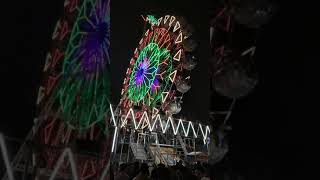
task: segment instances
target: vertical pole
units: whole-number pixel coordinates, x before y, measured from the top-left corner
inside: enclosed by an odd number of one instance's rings
[[[132,136],[134,132],[132,130],[129,137],[129,141],[127,153],[127,158],[126,162],[130,161],[129,160],[129,156],[131,145],[132,140]]]
[[[193,146],[195,154],[195,161],[197,161],[197,158],[196,155],[197,157],[196,153],[195,142],[195,138],[193,136]]]
[[[124,141],[120,142],[121,144],[120,157],[119,161],[120,163],[122,159],[122,155],[124,142],[122,142]],[[123,137],[123,141],[125,139],[125,137]]]
[[[128,147],[127,156],[127,164],[129,161],[129,157],[130,149],[131,147],[129,143]]]
[[[116,146],[117,132],[118,127],[115,127],[113,138],[112,149],[111,153],[112,151],[112,153],[116,152]]]

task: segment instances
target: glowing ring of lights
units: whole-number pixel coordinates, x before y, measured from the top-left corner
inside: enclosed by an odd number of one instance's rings
[[[104,123],[105,115],[109,110],[110,83],[108,65],[110,62],[109,54],[110,38],[110,28],[109,1],[105,0],[84,0],[79,7],[74,7],[72,10],[76,15],[69,30],[66,30],[70,35],[61,40],[68,43],[66,46],[60,61],[48,71],[55,71],[59,76],[51,95],[51,99],[55,102],[56,108],[61,109],[60,114],[60,118],[70,127],[76,129],[87,129],[98,123]]]
[[[156,43],[150,43],[143,49],[142,49],[136,62],[133,69],[133,73],[131,75],[129,83],[128,96],[132,101],[137,102],[144,100],[146,95],[150,97],[146,99],[146,104],[151,105],[161,99],[161,92],[166,89],[169,84],[169,80],[168,76],[172,70],[172,58],[170,55],[169,51],[164,48],[160,48]]]
[[[129,107],[133,105],[144,105],[148,107],[164,108],[173,97],[175,93],[172,89],[173,86],[182,73],[183,69],[182,64],[180,60],[184,58],[184,51],[182,43],[185,37],[182,32],[180,24],[176,17],[167,15],[167,16],[157,19],[153,16],[147,16],[145,20],[147,23],[148,27],[139,43],[138,47],[135,49],[133,57],[131,59],[129,68],[127,70],[126,77],[123,82],[124,86],[121,93],[124,107]]]

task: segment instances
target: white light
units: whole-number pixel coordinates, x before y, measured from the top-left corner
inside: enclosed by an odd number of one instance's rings
[[[163,18],[164,17],[162,17],[158,19],[158,26],[159,26]]]
[[[174,132],[174,135],[177,135],[179,129],[180,123],[180,122],[179,120],[177,127],[176,125],[175,130],[174,127],[172,127]],[[173,124],[172,122],[172,126],[175,126]]]
[[[44,67],[43,72],[46,72],[50,65],[50,64],[52,57],[50,52],[49,52],[46,57],[45,63]]]
[[[169,24],[169,25],[171,28],[172,24],[176,18],[173,16],[171,16]]]
[[[113,109],[111,103],[110,105],[111,117],[112,123],[113,121],[113,126],[117,126],[117,125],[114,115]]]
[[[253,56],[255,52],[256,48],[257,47],[253,46],[252,47],[244,51],[241,55],[241,56],[245,56],[246,55],[249,53],[250,53],[250,56]]]
[[[180,28],[180,24],[179,21],[177,21],[174,27],[173,33],[174,32]]]
[[[175,39],[175,44],[181,43],[183,39],[182,36],[182,32],[180,32],[176,40]]]
[[[58,28],[59,30],[61,26],[61,22],[59,19],[55,27],[54,31],[52,35],[52,40],[56,39],[58,37],[59,33],[58,32]]]
[[[106,167],[104,169],[102,174],[100,178],[100,180],[105,180],[107,175],[108,175],[108,174],[110,167],[110,161],[108,161],[108,163]]]
[[[115,144],[116,137],[117,135],[117,131],[118,127],[115,127],[113,139],[112,148],[111,152],[114,152]]]
[[[195,133],[194,127],[192,123],[193,122],[189,122],[190,124],[191,129],[192,128],[194,135],[195,139],[196,138],[198,137],[196,131]]]
[[[37,104],[38,106],[44,97],[44,94],[45,88],[42,86],[40,86],[38,93]]]
[[[180,61],[181,57],[182,49],[181,49],[174,55],[173,59],[177,61]]]
[[[166,15],[164,19],[164,23],[165,25],[167,21],[170,16],[168,15]]]
[[[70,0],[65,0],[64,4],[64,8],[65,7],[70,4]]]
[[[145,110],[141,118],[140,119],[138,126],[136,129],[138,129],[142,124],[143,126],[145,121],[148,125],[149,130],[152,131],[152,129],[150,123],[149,118],[146,111]],[[142,127],[143,130],[145,127]]]
[[[163,92],[161,96],[162,98],[162,102],[163,104],[166,100],[169,93],[170,92]],[[164,97],[164,95],[165,95],[165,96]]]
[[[159,113],[155,115],[150,119],[147,111],[144,111],[138,123],[137,124],[133,109],[131,107],[127,113],[125,119],[121,114],[120,119],[120,128],[127,126],[127,122],[130,115],[131,115],[131,120],[133,121],[134,129],[135,130],[148,128],[150,132],[154,132],[156,130],[155,128],[158,123],[161,127],[161,130],[163,134],[165,134],[171,126],[173,132],[176,136],[181,128],[185,137],[188,137],[190,132],[190,126],[193,132],[193,135],[195,138],[202,137],[205,143],[208,136],[210,134],[210,130],[209,126],[204,126],[200,124],[194,124],[190,121],[185,121],[181,119],[173,119],[173,118],[169,116],[168,118],[163,121]],[[114,116],[114,112],[110,104],[111,116],[111,120],[114,126],[117,124]],[[197,133],[195,130],[195,125],[198,126]],[[174,121],[178,121],[176,127]],[[205,131],[204,129],[203,127],[205,127]]]
[[[121,128],[125,126],[127,123],[127,119],[129,115],[129,114],[132,109],[130,107],[129,111],[128,111],[126,116],[124,120],[122,120],[122,115],[120,115],[121,123],[121,127],[120,125]]]
[[[169,77],[170,81],[173,82],[175,81],[176,75],[177,74],[177,70],[176,70],[170,74]]]
[[[162,123],[161,120],[160,114],[157,114],[156,116],[156,120],[154,122],[152,126],[152,131],[154,131],[154,128],[157,122],[158,121],[161,127],[161,130],[164,131],[164,128]]]
[[[71,166],[71,168],[72,176],[74,180],[78,180],[78,175],[75,161],[73,155],[73,154],[70,149],[71,148],[66,148],[62,154],[60,156],[54,168],[53,172],[50,177],[49,180],[54,180],[59,171],[58,171],[60,167],[64,164],[65,160],[65,157],[68,157],[69,162]]]
[[[7,150],[4,139],[2,134],[0,134],[0,148],[3,160],[4,160],[4,162],[7,172],[9,180],[14,180],[14,178],[12,168],[10,162],[8,158],[9,157],[7,151]]]
[[[211,42],[213,37],[214,31],[214,27],[210,27],[210,44]]]
[[[158,114],[159,110],[158,109],[154,107],[152,111],[152,119]]]
[[[185,137],[189,136],[188,135],[189,128],[188,127],[188,131],[186,131],[184,125],[182,121],[181,120],[182,124],[182,127],[184,134]]]
[[[206,144],[205,141],[206,143],[207,133],[207,127],[206,129],[206,133],[204,133],[203,129],[201,124],[199,124],[199,127],[201,131],[204,143],[205,144]]]
[[[145,34],[145,36],[148,36],[149,32],[149,29],[148,29]]]
[[[168,119],[166,123],[166,125],[163,131],[163,133],[167,133],[166,132],[168,128],[168,126],[171,120],[171,117],[168,117]],[[172,123],[172,122],[171,121],[171,123]]]

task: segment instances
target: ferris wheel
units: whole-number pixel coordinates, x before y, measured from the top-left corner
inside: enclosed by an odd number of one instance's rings
[[[110,78],[109,69],[110,59],[109,55],[110,45],[110,0],[66,0],[64,4],[64,16],[57,22],[52,36],[53,46],[51,50],[47,55],[43,71],[44,75],[44,81],[39,90],[37,102],[39,113],[36,119],[32,134],[32,141],[42,147],[41,151],[37,152],[37,157],[35,166],[49,170],[53,168],[62,152],[64,147],[77,146],[87,143],[97,144],[96,149],[86,149],[89,151],[99,151],[101,157],[98,159],[90,156],[84,157],[77,154],[84,148],[77,148],[74,153],[78,155],[77,162],[78,168],[81,172],[81,178],[95,177],[99,177],[103,167],[108,161],[108,142],[106,116],[109,111],[110,105],[109,99],[110,95]],[[68,171],[66,165],[61,171]]]
[[[58,105],[61,109],[61,117],[69,127],[76,129],[86,129],[95,124],[103,121],[105,112],[109,109],[109,105],[110,83],[108,65],[110,63],[109,52],[110,21],[108,0],[99,0],[95,1],[89,0],[84,0],[81,5],[77,7],[73,3],[77,1],[66,1],[65,6],[75,6],[68,11],[67,18],[63,22],[59,20],[53,35],[53,40],[59,39],[57,43],[62,43],[60,47],[54,50],[54,54],[48,53],[46,64],[44,70],[50,74],[55,74],[56,82],[52,88],[52,92],[47,91],[47,93]],[[74,15],[77,10],[77,17],[69,22]],[[52,58],[57,58],[54,63],[49,64]],[[49,108],[56,108],[52,106]]]
[[[120,104],[123,109],[127,109],[130,107],[137,106],[146,111],[159,110],[173,114],[179,113],[181,109],[180,103],[184,93],[186,93],[191,87],[189,82],[191,77],[187,73],[197,65],[194,57],[191,53],[196,48],[196,44],[190,37],[191,33],[188,29],[188,25],[184,19],[179,17],[168,15],[156,19],[154,16],[149,15],[147,16],[142,16],[146,24],[146,29],[138,45],[135,49],[126,72],[126,76],[123,82],[123,88],[121,92],[122,98]]]
[[[190,72],[194,69],[197,64],[196,59],[193,55],[193,51],[197,48],[197,43],[192,39],[193,27],[182,17],[167,15],[157,18],[151,15],[146,16],[141,16],[145,24],[145,29],[130,60],[123,83],[123,87],[121,91],[121,98],[114,114],[116,118],[112,118],[111,121],[115,128],[112,149],[115,158],[119,158],[120,163],[124,159],[129,159],[132,157],[138,160],[148,161],[147,156],[154,160],[153,163],[160,162],[173,165],[175,161],[174,159],[182,156],[187,157],[190,149],[196,149],[191,144],[197,140],[201,145],[206,144],[211,130],[208,126],[188,120],[173,117],[174,114],[178,117],[181,110],[182,99],[185,93],[189,91],[191,87],[190,82]],[[169,145],[173,154],[168,154],[162,145]],[[126,150],[128,155],[123,155],[123,148],[129,146]],[[133,156],[129,155],[132,150]],[[138,154],[137,148],[141,154]],[[189,144],[185,145],[188,140]]]
[[[211,161],[214,164],[222,160],[225,155],[228,151],[228,144],[226,140],[227,131],[232,129],[229,120],[234,107],[237,100],[247,96],[252,92],[258,83],[258,76],[257,69],[255,65],[255,59],[256,41],[259,33],[259,29],[271,18],[275,11],[275,4],[271,3],[266,0],[260,1],[246,1],[244,2],[236,0],[220,0],[214,9],[210,24],[210,42],[212,51],[210,60],[211,66],[211,74],[212,102],[213,106],[210,113],[210,115],[216,134],[211,136],[215,143],[211,143],[212,149]]]

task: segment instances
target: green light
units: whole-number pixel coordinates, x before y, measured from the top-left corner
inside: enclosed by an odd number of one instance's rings
[[[147,18],[150,22],[152,25],[158,24],[158,19],[156,18],[154,18],[156,17],[152,15],[148,15]]]
[[[109,74],[106,72],[102,72],[101,77],[97,77],[93,76],[89,80],[75,79],[70,78],[60,81],[56,95],[59,100],[62,110],[62,116],[66,123],[73,128],[82,129],[86,129],[99,122],[103,122],[105,113],[109,110],[109,102],[108,98],[110,95],[110,83],[108,79]]]
[[[109,109],[110,85],[110,75],[105,65],[101,68],[89,73],[84,72],[82,62],[85,57],[83,55],[85,51],[89,51],[89,49],[83,46],[84,38],[87,33],[83,27],[83,24],[92,24],[90,17],[95,19],[98,18],[99,14],[95,9],[97,1],[89,0],[84,0],[83,4],[79,9],[79,14],[73,26],[65,54],[62,67],[62,77],[58,83],[53,93],[54,98],[57,100],[62,112],[61,117],[71,128],[80,129],[87,129],[98,123],[99,124],[103,125],[106,113]],[[109,15],[105,14],[101,20],[103,22],[109,22]],[[105,47],[104,51],[109,48]],[[96,62],[97,65],[93,64],[95,66],[99,66]],[[95,59],[98,61],[98,57]],[[106,62],[106,59],[102,60]]]
[[[161,95],[164,90],[167,89],[170,84],[169,79],[169,75],[172,71],[172,58],[170,53],[166,48],[161,48],[155,43],[150,43],[140,51],[138,58],[135,63],[133,68],[133,72],[130,77],[128,91],[128,98],[136,103],[143,102],[149,105],[149,106],[153,106],[161,99]],[[143,75],[143,79],[140,84],[140,77],[141,66],[147,66]],[[155,80],[159,83],[157,88],[153,88]]]

